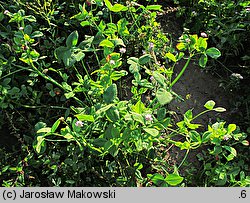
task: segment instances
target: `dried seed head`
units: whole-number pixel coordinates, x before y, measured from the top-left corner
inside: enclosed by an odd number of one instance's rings
[[[65,121],[64,117],[60,117],[59,120],[60,121],[62,122]]]
[[[44,69],[43,72],[45,75],[49,70],[48,69]]]

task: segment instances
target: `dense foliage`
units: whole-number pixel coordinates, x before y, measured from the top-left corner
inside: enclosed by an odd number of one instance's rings
[[[89,0],[83,1],[39,0],[31,1],[15,0],[11,2],[0,2],[1,9],[0,18],[0,34],[1,38],[0,53],[0,86],[1,130],[18,140],[13,150],[0,149],[0,182],[2,186],[213,186],[250,186],[249,161],[249,143],[247,139],[248,133],[241,130],[239,126],[220,120],[210,125],[204,124],[202,131],[201,125],[195,122],[196,118],[207,112],[225,112],[224,107],[217,107],[214,101],[210,100],[204,104],[204,111],[197,115],[193,115],[192,109],[188,110],[179,123],[174,119],[173,112],[168,110],[168,103],[180,97],[172,88],[178,81],[192,60],[196,60],[201,68],[205,68],[209,59],[217,60],[227,54],[224,38],[228,39],[232,38],[232,34],[226,26],[221,33],[216,35],[211,21],[206,27],[212,32],[200,34],[205,28],[194,28],[191,32],[185,31],[174,44],[170,33],[164,33],[156,17],[163,13],[162,6],[153,1],[131,1]],[[190,152],[201,147],[205,148],[198,156],[201,169],[188,167],[185,171],[180,169],[188,165],[186,159]],[[167,158],[168,148],[175,146],[185,153],[185,157],[176,164],[171,164]],[[247,33],[241,32],[239,37],[234,29],[233,34],[240,38],[231,47],[244,43]],[[177,76],[173,74],[177,63],[182,60],[186,62]],[[206,1],[192,2],[192,7],[198,14],[202,6],[200,2],[209,3]],[[204,17],[195,20],[198,26],[208,20]],[[240,6],[246,10],[250,4],[243,0]],[[249,29],[248,25],[243,24],[239,29]],[[244,11],[241,18],[246,18],[248,11]],[[227,9],[224,13],[223,7],[219,7],[225,15],[229,15]],[[218,41],[211,42],[214,47],[209,46],[211,38]],[[232,22],[238,25],[238,17]],[[231,26],[229,20],[224,25]],[[214,9],[218,12],[218,6]]]

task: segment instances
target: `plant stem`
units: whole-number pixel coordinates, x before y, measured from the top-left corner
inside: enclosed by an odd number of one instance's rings
[[[189,152],[189,148],[186,152],[186,153],[182,161],[178,167],[177,168],[179,169],[185,161],[188,155]]]
[[[81,60],[82,65],[89,79],[91,79],[91,78],[87,69],[83,61]]]
[[[190,55],[184,66],[181,71],[171,84],[170,83],[170,87],[171,89],[173,85],[178,81],[185,71],[189,64],[191,60],[192,56]]]
[[[206,110],[200,113],[191,119],[193,120],[202,115],[210,111],[214,111],[212,110]]]
[[[149,104],[148,108],[149,108],[154,104],[157,99],[156,96],[150,104]]]
[[[39,106],[34,106],[26,105],[15,102],[13,102],[13,103],[25,108],[35,109],[40,108],[45,108],[58,109],[62,109],[66,110],[69,108],[57,106],[49,106],[49,107],[45,105]]]
[[[5,75],[2,77],[0,79],[3,79],[9,76],[11,76],[11,75],[21,71],[25,70],[27,69],[20,69],[22,70],[17,70],[10,73],[6,75]],[[31,69],[31,71],[32,71],[32,70]]]
[[[33,63],[32,61],[30,64],[31,66],[37,73],[39,75],[45,79],[49,81],[60,88],[66,92],[68,92],[68,90],[67,90],[59,83],[52,78],[46,75],[36,68],[34,64]],[[74,98],[78,103],[79,104],[83,106],[86,106],[81,100],[74,96],[75,97],[71,97]]]

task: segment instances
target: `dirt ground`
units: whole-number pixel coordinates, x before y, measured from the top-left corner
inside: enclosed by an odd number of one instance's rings
[[[208,100],[214,100],[216,103],[216,107],[224,107],[227,111],[222,113],[212,112],[205,114],[198,118],[193,121],[196,123],[202,124],[201,130],[203,131],[207,129],[207,125],[215,122],[219,120],[227,121],[227,125],[231,122],[238,124],[234,117],[234,109],[231,108],[230,102],[232,95],[231,93],[226,91],[222,88],[220,86],[219,78],[211,73],[206,71],[205,69],[201,69],[195,62],[196,61],[191,61],[188,67],[180,79],[173,87],[173,91],[183,98],[184,101],[176,100],[172,101],[169,105],[169,110],[176,112],[177,116],[176,120],[177,122],[182,119],[182,115],[189,109],[193,109],[193,115],[196,115],[201,112],[205,110],[204,105]],[[168,12],[158,18],[161,23],[164,32],[168,33],[176,40],[180,37],[183,31],[181,24],[181,19],[176,18],[176,9],[165,5],[164,10]],[[166,159],[169,164],[179,166],[185,155],[186,150],[181,150],[177,147],[173,146],[167,153]],[[197,169],[201,166],[198,160],[196,155],[205,149],[205,151],[207,147],[201,147],[196,150],[190,151],[186,159],[186,163],[190,163],[189,166],[185,166],[180,168],[181,174],[185,173],[186,169],[190,169],[190,165]],[[183,60],[176,65],[174,72],[174,77],[176,77],[181,70],[185,63],[185,60]],[[182,138],[177,136],[175,139],[180,139]]]
[[[193,115],[196,115],[201,112],[205,110],[204,105],[208,100],[213,100],[216,102],[216,106],[219,106],[227,109],[227,111],[222,113],[212,112],[205,114],[198,118],[194,120],[194,123],[198,123],[203,126],[198,129],[204,131],[207,129],[207,125],[215,122],[219,119],[226,121],[228,124],[234,120],[233,117],[232,111],[230,108],[230,94],[220,87],[219,86],[219,80],[216,76],[201,69],[195,64],[190,64],[178,82],[173,86],[173,90],[185,100],[181,101],[176,100],[172,101],[169,106],[169,110],[176,112],[177,116],[177,121],[182,119],[182,115],[189,109],[193,109]],[[185,156],[186,150],[181,150],[174,146],[168,151],[168,162],[172,165],[179,165]],[[186,161],[192,166],[196,168],[200,168],[200,164],[198,160],[196,155],[207,148],[205,147],[206,146],[190,151],[187,157]],[[181,69],[185,63],[185,61],[181,61],[178,65],[175,70],[177,74]],[[189,168],[189,166],[179,168],[181,173],[185,173],[185,170]],[[178,135],[175,139],[182,139]]]
[[[188,109],[193,109],[193,115],[196,115],[201,112],[205,110],[204,105],[209,99],[215,101],[217,107],[222,107],[228,110],[222,113],[212,112],[203,115],[195,120],[194,122],[205,125],[205,128],[207,124],[215,122],[218,119],[229,121],[227,122],[233,121],[232,113],[232,109],[230,107],[230,93],[226,91],[220,86],[219,79],[214,75],[202,69],[196,65],[192,62],[188,67],[178,82],[173,86],[173,90],[185,100],[182,101],[175,100],[169,104],[170,110],[176,111],[177,115],[183,115]],[[181,61],[177,66],[175,70],[175,75],[177,75],[184,65],[186,61]]]

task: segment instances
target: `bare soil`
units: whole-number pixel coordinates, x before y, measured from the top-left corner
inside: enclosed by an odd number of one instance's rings
[[[227,123],[233,122],[237,124],[234,114],[237,113],[230,103],[230,101],[233,96],[231,92],[226,91],[220,87],[220,78],[201,68],[192,60],[188,67],[178,82],[173,87],[173,91],[183,98],[183,100],[174,100],[169,105],[169,110],[177,113],[176,122],[182,120],[183,115],[187,110],[192,109],[193,111],[193,116],[205,110],[204,105],[208,100],[212,100],[216,102],[216,106],[225,108],[227,111],[222,113],[212,112],[203,115],[194,120],[194,122],[203,125],[199,130],[203,131],[207,129],[207,125],[215,122],[219,120],[227,121]],[[176,16],[176,8],[170,7],[168,5],[164,5],[165,14],[159,17],[163,31],[171,35],[173,40],[177,40],[181,35],[183,31],[182,24],[182,19],[178,19]],[[205,146],[189,152],[186,161],[189,165],[184,165],[180,169],[180,174],[186,174],[188,169],[192,167],[196,168],[198,171],[202,164],[198,162],[197,154],[202,152],[202,150],[207,150],[208,146]],[[186,153],[186,150],[181,150],[177,147],[173,146],[166,152],[166,161],[171,165],[179,166],[183,159]],[[183,67],[185,63],[184,59],[176,65],[174,72],[174,77],[176,77]],[[178,140],[182,139],[182,136],[178,136],[174,139]]]

